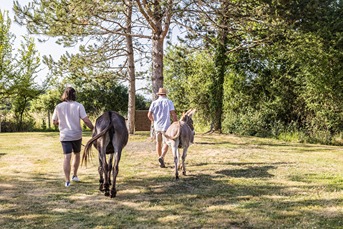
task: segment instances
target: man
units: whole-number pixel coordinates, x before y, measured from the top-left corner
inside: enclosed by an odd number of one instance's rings
[[[156,152],[158,153],[160,166],[161,168],[165,168],[164,160],[164,156],[168,150],[168,145],[164,143],[162,150],[163,134],[167,130],[171,123],[170,119],[172,118],[173,121],[177,121],[177,117],[173,103],[173,102],[166,97],[167,92],[165,88],[159,88],[157,95],[159,96],[157,100],[153,101],[149,109],[148,117],[153,124],[155,132],[156,140]]]
[[[60,133],[60,139],[62,146],[64,157],[63,167],[65,178],[65,187],[70,187],[71,160],[72,156],[72,152],[74,152],[73,169],[73,174],[72,181],[80,181],[77,175],[78,170],[80,162],[80,156],[82,137],[82,129],[80,123],[81,119],[92,131],[94,127],[92,123],[89,119],[85,111],[84,106],[76,101],[76,91],[71,87],[67,87],[61,97],[62,102],[56,106],[52,117],[54,125],[58,125]]]

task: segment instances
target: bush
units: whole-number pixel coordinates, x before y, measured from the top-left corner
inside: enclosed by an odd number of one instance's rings
[[[4,119],[1,123],[1,132],[15,132],[16,130],[16,124],[13,122],[5,120]]]
[[[275,122],[268,118],[269,114],[263,114],[263,112],[256,111],[249,109],[243,113],[238,113],[228,112],[222,124],[224,134],[225,133],[230,133],[242,135],[264,137],[273,136],[273,132],[279,132],[277,128],[273,127]]]
[[[5,118],[7,119],[2,120],[1,125],[1,132],[17,132],[18,130],[18,123],[14,120],[16,119],[11,119]],[[24,120],[23,121],[20,132],[21,131],[25,132],[28,131],[33,131],[35,126],[35,120],[32,118],[28,118]]]

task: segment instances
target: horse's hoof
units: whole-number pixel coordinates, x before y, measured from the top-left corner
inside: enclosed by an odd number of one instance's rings
[[[184,174],[182,175],[186,176],[186,172],[185,171],[181,173]]]
[[[178,180],[179,180],[179,176],[176,176],[175,179]]]
[[[104,195],[106,196],[110,196],[110,195],[109,191],[106,191]]]

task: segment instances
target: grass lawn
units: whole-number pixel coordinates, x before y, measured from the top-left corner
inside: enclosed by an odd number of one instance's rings
[[[153,142],[148,139],[148,133],[141,132],[131,136],[122,156],[117,183],[118,192],[116,198],[112,199],[98,191],[97,154],[95,150],[92,162],[79,170],[80,183],[72,183],[71,187],[65,189],[62,168],[63,157],[57,133],[41,133],[0,133],[0,229],[15,228],[137,228],[343,228],[343,148],[335,146],[297,144],[268,139],[227,135],[196,135],[194,144],[189,149],[187,160],[187,176],[180,175],[180,180],[175,181],[174,177],[171,150],[167,153],[166,164],[167,168],[159,168]],[[83,144],[89,139],[91,133],[84,133]]]

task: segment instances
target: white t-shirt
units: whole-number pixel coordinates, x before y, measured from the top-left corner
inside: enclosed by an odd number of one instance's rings
[[[60,141],[73,141],[78,140],[82,138],[82,130],[80,122],[80,119],[84,119],[87,115],[85,111],[85,109],[83,105],[75,101],[70,101],[66,102],[63,102],[57,105],[54,111],[52,118],[54,120],[58,120],[59,122],[60,137]]]
[[[167,99],[166,97],[160,96],[157,100],[153,101],[149,109],[149,112],[152,112],[154,120],[154,127],[155,131],[166,131],[170,125],[171,121],[170,120],[170,111],[175,110],[174,106],[171,100]]]

